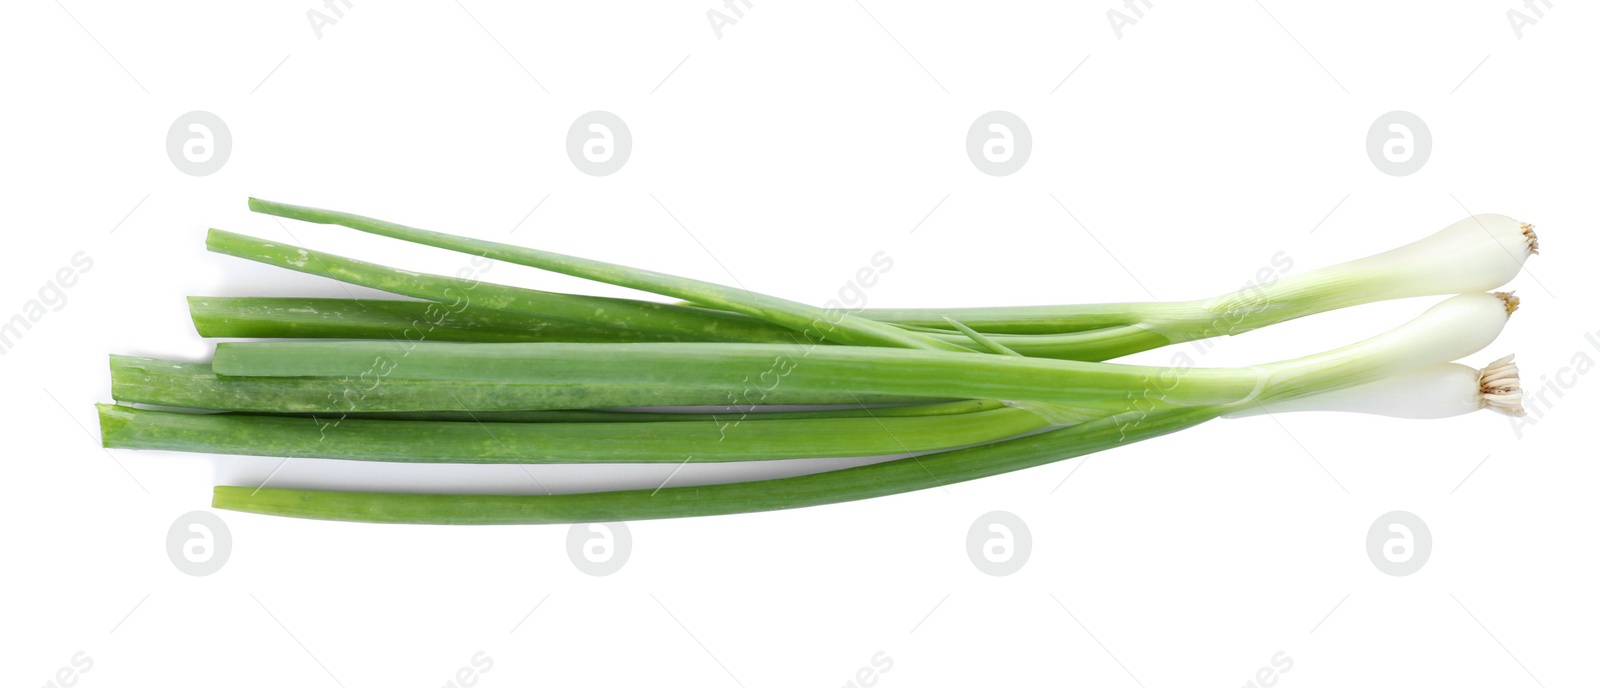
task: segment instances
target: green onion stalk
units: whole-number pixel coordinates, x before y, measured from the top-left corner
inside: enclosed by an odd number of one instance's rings
[[[118,355],[109,357],[113,399],[121,403],[235,412],[312,414],[326,421],[367,413],[443,413],[476,415],[550,410],[664,406],[734,406],[753,411],[756,405],[805,405],[911,403],[929,401],[916,397],[807,392],[794,389],[763,389],[754,382],[730,389],[707,386],[660,385],[644,381],[610,385],[594,383],[524,384],[492,380],[452,381],[412,380],[391,376],[386,364],[367,366],[355,374],[336,378],[280,378],[220,376],[210,364]],[[398,358],[405,346],[397,343],[390,356]]]
[[[939,350],[978,349],[963,332],[968,329],[990,335],[997,343],[1024,355],[1098,361],[1179,342],[1236,334],[1319,312],[1388,299],[1494,290],[1508,282],[1539,247],[1532,226],[1502,215],[1485,214],[1468,217],[1422,240],[1378,255],[1301,274],[1210,299],[1168,303],[986,308],[825,310],[713,284],[522,247],[423,230],[353,214],[251,199],[250,209],[290,219],[341,226],[398,239],[539,268],[684,299],[693,310],[674,312],[689,321],[713,311],[730,311],[791,329],[810,340]],[[212,249],[259,261],[263,258],[235,247],[249,238],[213,231]],[[246,336],[270,325],[259,317],[235,319],[235,328],[208,328],[214,336]],[[365,309],[364,305],[346,301],[323,306],[356,317]],[[684,333],[674,341],[768,341],[733,337],[691,339]],[[899,337],[878,325],[890,324],[913,336]]]
[[[251,210],[328,223],[335,217],[348,220],[352,228],[489,258],[532,264],[547,270],[604,283],[666,295],[719,310],[730,311],[812,335],[813,339],[828,338],[842,344],[938,350],[964,350],[960,346],[887,324],[779,298],[707,282],[614,265],[598,261],[416,229],[346,214],[300,208],[251,199]],[[818,331],[819,323],[833,323],[824,331]]]
[[[377,523],[467,525],[585,523],[734,514],[806,507],[865,499],[937,487],[1042,465],[1164,435],[1198,425],[1219,415],[1215,407],[1189,407],[1147,412],[1131,411],[1043,433],[978,446],[793,477],[711,485],[574,494],[536,495],[484,495],[360,492],[237,486],[215,486],[211,505],[215,508],[279,516]]]
[[[1442,418],[1485,408],[1509,415],[1522,415],[1517,368],[1509,355],[1480,370],[1452,363],[1434,365],[1367,384],[1265,404],[1237,404],[1230,407],[1173,407],[1144,411],[1132,410],[1084,423],[1020,438],[840,470],[786,478],[713,485],[558,495],[487,495],[421,494],[219,486],[213,489],[213,507],[271,515],[342,521],[476,525],[594,522],[719,515],[805,507],[904,493],[1033,467],[1162,436],[1198,425],[1212,418],[1299,411],[1346,411],[1409,418]]]
[[[191,317],[198,332],[207,337],[371,338],[409,341],[712,342],[788,343],[806,346],[847,341],[846,335],[857,331],[856,340],[875,345],[965,351],[981,348],[962,332],[900,328],[854,317],[837,309],[817,309],[796,304],[792,310],[811,317],[804,327],[792,328],[726,310],[634,300],[553,293],[463,278],[414,272],[214,229],[206,237],[210,251],[427,301],[245,297],[191,297]],[[1127,327],[1027,336],[993,335],[996,340],[1023,355],[1100,361],[1164,345],[1167,339],[1146,329]],[[887,343],[874,337],[886,328],[894,330],[904,341]],[[770,298],[732,290],[762,306]],[[781,322],[798,323],[801,316],[791,316]]]
[[[1498,335],[1518,302],[1511,294],[1463,294],[1443,301],[1403,326],[1363,342],[1313,356],[1242,368],[1190,368],[1145,366],[876,347],[821,346],[797,352],[792,346],[749,344],[617,344],[416,342],[401,346],[391,342],[343,341],[228,342],[218,344],[212,367],[218,375],[233,378],[353,378],[376,368],[385,371],[384,379],[463,384],[496,382],[513,385],[595,385],[606,388],[640,384],[691,394],[720,389],[736,395],[752,384],[801,395],[859,395],[991,399],[1071,407],[1138,398],[1179,405],[1219,405],[1267,401],[1369,382],[1426,365],[1459,359],[1484,348]]]
[[[386,338],[407,341],[444,338],[434,334],[460,328],[528,336],[538,336],[543,322],[554,322],[567,334],[578,334],[587,339],[603,332],[613,341],[681,341],[794,342],[791,329],[725,311],[623,299],[562,294],[500,285],[471,279],[418,273],[214,229],[207,234],[207,247],[211,251],[405,296],[432,301],[407,312],[406,308],[363,299],[361,309],[335,312],[325,303],[271,304],[279,311],[322,307],[317,313],[297,312],[294,321],[304,321],[306,314],[353,324],[328,333],[328,324],[321,325],[322,332],[343,337],[372,335],[370,321],[386,322],[398,310],[410,319],[403,326],[380,331]],[[198,328],[209,336],[244,336],[229,321],[260,322],[260,300],[244,301],[209,298],[201,300],[202,310],[192,313]],[[517,318],[531,319],[521,329],[512,324]],[[483,312],[504,315],[482,317]]]
[[[1030,411],[1004,406],[979,412],[935,415],[858,415],[830,418],[784,418],[782,413],[713,415],[707,423],[676,420],[634,420],[623,422],[498,422],[493,424],[453,421],[297,417],[169,412],[103,404],[99,406],[103,443],[110,447],[271,456],[402,462],[471,463],[679,463],[689,460],[711,462],[801,458],[874,456],[929,451],[986,443],[1046,429],[1052,424]]]
[[[1050,387],[1037,363],[1061,368],[1063,379],[1081,378],[1077,390],[1100,390],[1099,384],[1125,384],[1122,410],[1087,421],[990,442],[841,470],[779,479],[717,485],[561,495],[467,495],[358,492],[218,486],[212,504],[218,508],[284,516],[369,522],[455,524],[565,523],[714,515],[804,507],[901,493],[1018,470],[1165,435],[1219,417],[1282,404],[1426,370],[1476,351],[1494,338],[1517,303],[1508,295],[1470,294],[1451,298],[1396,330],[1342,349],[1284,362],[1239,369],[1130,371],[1128,366],[900,350],[873,363],[910,377],[959,371],[958,360],[975,358],[995,366],[994,375],[1005,379],[1024,370],[1037,387]],[[219,350],[216,364],[226,375],[319,374],[339,370],[349,359],[349,343],[294,342],[270,352],[267,345],[239,345]],[[441,364],[450,357],[421,356],[395,368],[428,378],[453,379],[473,368],[499,377],[517,371],[566,371],[556,376],[609,374],[587,368],[575,357],[529,354],[526,350],[559,348],[558,344],[479,345],[507,349],[503,354],[473,359],[467,368]],[[1477,389],[1504,392],[1515,383],[1515,369],[1493,366],[1473,378]],[[1125,391],[1165,374],[1171,383],[1140,399],[1130,399]],[[895,377],[887,374],[868,381],[850,377],[848,384],[870,388],[912,389],[879,382]],[[665,379],[698,366],[693,356],[661,369]],[[963,375],[952,375],[944,394],[968,394]],[[684,345],[606,345],[635,349],[660,348],[682,355]],[[858,353],[884,351],[872,348],[840,347],[825,350]],[[604,356],[605,368],[638,356]],[[1055,394],[1029,394],[1059,402]],[[1031,364],[1021,369],[1005,368],[1020,363]],[[1080,399],[1100,400],[1098,393]]]
[[[188,297],[188,304],[192,322],[201,336],[224,338],[316,338],[504,342],[537,341],[594,342],[645,341],[674,341],[673,336],[650,328],[630,330],[610,323],[600,324],[555,318],[545,313],[550,308],[537,308],[536,314],[471,305],[475,287],[467,283],[450,292],[452,297],[442,302],[380,299],[269,297]],[[749,339],[763,341],[788,341],[785,328],[752,328]],[[703,341],[712,341],[713,333],[702,329],[693,333]],[[415,295],[425,290],[406,288]]]

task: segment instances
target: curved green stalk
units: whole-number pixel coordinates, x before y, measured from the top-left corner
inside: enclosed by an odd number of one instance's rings
[[[996,341],[992,338],[969,327],[950,317],[944,319],[952,326],[989,352],[999,355],[1017,356],[1023,355]]]
[[[180,413],[101,404],[99,410],[103,445],[111,447],[268,456],[425,463],[645,463],[716,462],[829,457],[853,457],[942,450],[996,441],[1045,429],[1051,424],[1026,410],[1011,408],[944,416],[874,417],[795,419],[753,419],[732,414],[711,422],[509,423],[484,424],[441,421],[343,419],[336,422],[300,417]]]
[[[1149,412],[1128,412],[1083,424],[989,444],[796,477],[725,484],[563,495],[481,495],[356,492],[217,486],[212,501],[214,508],[290,517],[363,522],[466,525],[587,523],[733,514],[815,506],[903,493],[996,475],[1097,452],[1189,428],[1215,418],[1220,411],[1207,406]]]
[[[256,212],[315,223],[338,225],[364,232],[513,263],[681,299],[739,313],[789,328],[814,342],[826,338],[842,344],[967,352],[969,349],[878,322],[859,318],[837,309],[823,309],[796,302],[703,281],[496,242],[444,234],[342,212],[291,205],[251,198],[248,207]]]
[[[207,247],[211,251],[402,295],[437,302],[423,306],[420,320],[403,330],[394,338],[413,342],[425,339],[435,324],[468,309],[496,311],[607,328],[623,341],[677,341],[793,342],[795,334],[783,328],[728,312],[623,299],[569,295],[401,270],[289,245],[280,244],[212,228],[207,234]]]

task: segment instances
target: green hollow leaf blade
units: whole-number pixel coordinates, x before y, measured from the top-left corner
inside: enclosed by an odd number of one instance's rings
[[[998,355],[1017,356],[1023,355],[996,341],[991,337],[977,331],[950,317],[944,318],[949,324],[981,346],[985,350]]]
[[[750,388],[806,394],[873,395],[1049,402],[1071,406],[1157,396],[1172,402],[1196,405],[1233,403],[1254,392],[1259,375],[1248,369],[1195,368],[1183,369],[871,347],[821,346],[810,348],[755,344],[584,344],[538,343],[500,344],[421,342],[401,346],[361,341],[220,342],[212,365],[224,376],[351,376],[376,367],[389,379],[452,381],[496,380],[508,383],[622,385],[637,384],[718,389],[737,395]]]
[[[349,213],[291,205],[251,198],[248,205],[252,211],[314,223],[332,224],[395,239],[486,257],[610,284],[655,293],[734,312],[786,327],[815,342],[826,338],[843,344],[957,351],[970,349],[872,320],[858,318],[841,309],[825,309],[723,285],[513,245],[419,229]]]
[[[351,413],[438,411],[471,414],[488,411],[515,411],[655,406],[790,405],[920,403],[930,400],[916,397],[791,390],[763,390],[757,387],[726,388],[638,383],[618,385],[581,384],[513,384],[500,381],[440,382],[381,378],[370,368],[345,377],[259,378],[217,376],[208,364],[114,355],[110,358],[113,398],[120,402],[207,410],[276,413],[310,413],[338,417]]]
[[[1143,413],[1129,412],[1074,426],[984,445],[789,478],[712,485],[561,495],[482,495],[358,492],[219,486],[213,490],[214,508],[279,516],[356,522],[460,525],[585,523],[736,514],[816,506],[884,496],[926,489],[1038,466],[1172,433],[1206,422],[1219,413],[1213,408],[1196,407]]]
[[[877,406],[856,405],[842,408],[830,408],[779,406],[729,405],[680,409],[621,409],[514,411],[431,411],[353,412],[341,414],[343,418],[382,420],[426,420],[460,422],[549,423],[570,423],[687,422],[728,422],[736,420],[785,420],[789,419],[950,416],[1004,408],[1006,404],[991,400],[962,400],[960,401]],[[1106,415],[1091,408],[1093,415]],[[280,413],[268,415],[305,415]]]
[[[472,306],[450,309],[437,302],[400,300],[284,297],[191,297],[187,298],[192,322],[201,336],[212,338],[314,338],[504,342],[535,341],[593,342],[641,341],[641,335],[627,330]]]
[[[408,271],[214,229],[207,233],[207,249],[215,252],[440,304],[425,311],[423,321],[403,333],[408,341],[423,339],[434,324],[468,309],[496,311],[603,327],[633,341],[679,341],[794,342],[795,334],[787,329],[731,313],[631,300],[561,294]]]
[[[942,330],[954,330],[944,319],[949,317],[986,334],[1052,334],[1085,331],[1141,323],[1149,314],[1185,311],[1186,303],[1111,303],[1038,306],[937,308],[868,308],[857,314],[864,318],[903,325]]]
[[[1195,313],[1201,302],[1153,302],[1142,303],[1069,304],[1026,306],[926,308],[865,308],[852,313],[862,318],[896,325],[908,330],[927,333],[955,333],[959,331],[944,320],[947,316],[953,318],[972,328],[989,335],[1009,334],[1018,335],[1063,334],[1138,324],[1154,317],[1170,320]],[[678,305],[714,307],[682,300]]]
[[[585,322],[566,321],[535,312],[538,307],[517,305],[503,311],[472,304],[455,309],[435,302],[364,299],[276,297],[190,297],[191,315],[201,336],[229,338],[259,337],[507,342],[512,341],[616,342],[635,341],[790,341],[794,333],[731,312],[716,317],[721,320],[746,320],[756,334],[739,334],[717,319],[706,320],[700,339],[686,325],[699,317],[704,309],[686,309],[672,312],[679,326],[664,334],[618,328],[609,321]],[[1020,335],[983,335],[993,343],[1027,356],[1073,360],[1101,361],[1164,346],[1171,340],[1151,329],[1134,326],[1119,326],[1079,332]],[[972,335],[930,330],[927,335],[956,345],[970,340]],[[642,307],[653,308],[656,304],[634,301]]]
[[[167,412],[103,404],[99,406],[103,444],[108,447],[269,456],[400,462],[453,463],[647,463],[714,462],[826,457],[853,457],[942,450],[995,441],[1041,430],[1050,424],[1030,412],[1014,408],[938,416],[766,419],[730,414],[704,422],[473,423],[469,422],[319,418]]]

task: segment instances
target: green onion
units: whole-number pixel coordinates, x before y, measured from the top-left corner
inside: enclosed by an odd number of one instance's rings
[[[1030,334],[1078,332],[1136,326],[1159,334],[1166,340],[1148,347],[1237,333],[1329,310],[1390,299],[1495,290],[1510,280],[1539,245],[1530,225],[1502,215],[1485,214],[1468,217],[1428,237],[1387,252],[1205,300],[1175,303],[993,308],[868,310],[857,316],[831,312],[718,285],[500,243],[450,235],[352,214],[253,199],[248,202],[253,211],[309,222],[338,225],[365,232],[663,294],[707,307],[744,313],[800,331],[817,332],[820,323],[839,323],[837,336],[828,325],[826,336],[840,343],[950,349],[952,345],[929,345],[930,336],[907,342],[876,326],[880,320],[918,326],[918,335],[951,328],[946,317],[986,334]]]
[[[434,302],[419,306],[390,301],[318,299],[204,299],[190,307],[198,331],[207,336],[243,337],[282,332],[304,337],[383,338],[410,341],[650,341],[815,342],[839,340],[834,323],[841,315],[823,312],[814,327],[801,333],[729,311],[631,300],[569,295],[412,272],[214,229],[208,233],[207,245],[211,251]],[[1025,355],[1100,361],[1165,345],[1169,339],[1146,328],[1128,326],[1059,334],[996,338]],[[946,332],[907,332],[906,336],[924,339],[948,350],[966,350],[974,345],[966,335]],[[518,318],[528,320],[521,329],[535,328],[539,335],[508,337]],[[263,308],[277,315],[278,322],[267,320]],[[467,331],[483,331],[484,337],[471,337]],[[870,322],[873,328],[892,327]]]
[[[995,443],[803,476],[725,484],[577,494],[510,495],[416,494],[219,486],[214,489],[212,505],[216,508],[280,516],[378,523],[448,524],[457,525],[581,523],[735,514],[814,506],[885,496],[957,483],[1059,461],[1183,430],[1214,418],[1220,411],[1208,406],[1148,412],[1128,412],[1073,426]]]
[[[803,394],[862,394],[939,398],[976,398],[1072,405],[1125,399],[1140,391],[1174,404],[1203,405],[1296,396],[1364,382],[1476,353],[1498,336],[1515,304],[1511,295],[1470,294],[1449,298],[1400,328],[1348,347],[1299,359],[1245,368],[1186,369],[865,347],[821,346],[797,353],[793,347],[752,344],[479,344],[419,342],[400,347],[388,343],[315,341],[219,343],[213,365],[220,375],[247,377],[349,377],[377,367],[386,371],[387,379],[450,382],[495,381],[526,384],[619,386],[636,383],[688,388],[707,387],[737,391],[754,379],[764,388]]]
[[[357,215],[250,199],[251,210],[360,231],[681,299],[677,304],[554,293],[403,270],[211,229],[206,241],[212,251],[412,297],[421,301],[200,297],[189,300],[195,327],[205,337],[266,337],[277,341],[219,343],[210,364],[112,356],[112,405],[99,406],[103,443],[109,447],[420,463],[616,463],[756,461],[911,454],[906,458],[788,478],[718,485],[559,495],[396,494],[218,486],[213,506],[265,514],[369,522],[461,524],[564,523],[697,516],[794,508],[902,493],[1049,463],[1179,431],[1216,418],[1305,410],[1357,411],[1413,418],[1446,417],[1485,408],[1511,415],[1522,413],[1519,372],[1509,356],[1478,371],[1452,362],[1492,343],[1519,302],[1509,293],[1484,294],[1514,277],[1539,244],[1530,226],[1500,215],[1476,215],[1409,246],[1210,299],[1169,303],[943,309],[822,309],[732,287],[537,250],[417,229]],[[1237,333],[1324,311],[1383,299],[1453,294],[1403,326],[1360,343],[1297,358],[1237,368],[1158,367],[1101,362],[1173,343]]]
[[[217,486],[212,499],[215,508],[291,517],[362,522],[475,525],[573,523],[720,515],[814,506],[914,491],[1041,465],[1163,435],[1197,425],[1219,415],[1234,417],[1271,411],[1324,410],[1358,411],[1412,418],[1441,417],[1488,407],[1514,416],[1521,413],[1516,367],[1508,356],[1479,371],[1452,363],[1429,367],[1376,382],[1264,405],[1244,401],[1229,407],[1187,407],[1125,412],[1086,423],[1005,441],[847,469],[788,478],[715,485],[559,495],[480,495],[359,492]]]

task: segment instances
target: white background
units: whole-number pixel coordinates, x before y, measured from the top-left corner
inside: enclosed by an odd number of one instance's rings
[[[303,2],[163,4],[33,0],[11,4],[0,31],[7,250],[0,254],[0,318],[20,312],[79,250],[94,264],[3,358],[5,586],[0,594],[6,684],[45,686],[80,653],[76,685],[449,685],[480,650],[494,663],[475,685],[849,685],[876,655],[889,670],[861,674],[880,687],[1066,681],[1094,686],[1249,685],[1279,651],[1293,663],[1275,685],[1571,685],[1593,676],[1596,383],[1585,378],[1600,320],[1594,309],[1596,7],[1559,0],[1516,35],[1503,2],[1302,4],[1273,0],[1139,6],[1143,19],[1113,2],[933,6],[883,0],[753,5],[718,38],[706,18],[712,2],[518,4],[472,0],[353,4],[317,37]],[[820,304],[880,250],[895,266],[869,293],[872,306],[942,306],[1197,298],[1238,288],[1282,250],[1300,271],[1395,247],[1478,211],[1536,222],[1545,250],[1515,283],[1525,307],[1475,365],[1514,351],[1538,403],[1521,427],[1486,413],[1429,423],[1326,414],[1225,421],[1101,455],[933,491],[792,512],[631,524],[632,556],[616,575],[592,578],[568,561],[565,527],[400,527],[285,520],[223,511],[233,555],[216,575],[188,577],[167,560],[165,533],[179,515],[208,507],[211,485],[269,473],[279,461],[98,449],[93,404],[110,400],[105,355],[114,352],[204,360],[212,348],[188,326],[184,294],[346,294],[337,284],[203,252],[203,231],[213,226],[423,270],[453,271],[462,258],[330,227],[278,223],[245,209],[251,194],[683,274]],[[1224,342],[1199,363],[1226,366],[1308,353],[1369,336],[1409,319],[1432,301],[1415,299],[1320,316]],[[617,113],[633,132],[632,158],[611,177],[581,174],[563,149],[568,126],[591,109]],[[992,109],[1016,113],[1032,130],[1032,158],[1010,177],[981,174],[963,150],[968,126]],[[992,578],[972,565],[964,541],[975,518],[994,509],[1016,513],[1031,529],[1032,556],[1016,575]],[[1382,574],[1364,549],[1368,526],[1393,509],[1416,513],[1433,533],[1432,558],[1408,578]],[[168,126],[193,109],[224,119],[234,147],[221,171],[201,178],[180,173],[164,152]],[[1415,175],[1387,176],[1366,155],[1365,134],[1379,114],[1415,112],[1433,133],[1431,158]],[[534,470],[552,486],[659,484],[671,467],[604,472],[547,468]],[[626,292],[501,264],[486,279],[560,290]],[[295,461],[272,484],[316,484],[319,462]],[[1106,14],[1114,8],[1137,20],[1116,35]],[[714,478],[691,464],[673,484]]]

